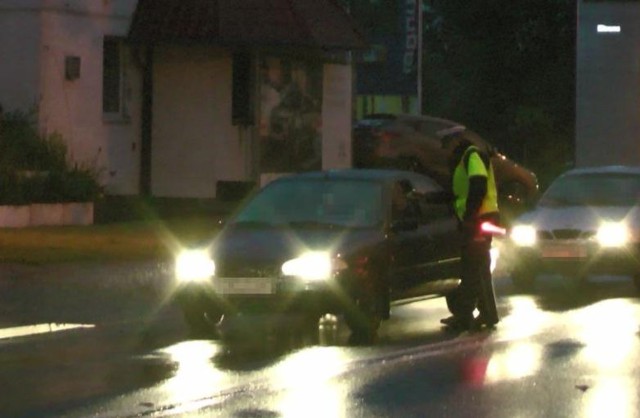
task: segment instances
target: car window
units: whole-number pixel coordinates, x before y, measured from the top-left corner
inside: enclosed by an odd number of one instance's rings
[[[561,177],[551,184],[548,190],[544,193],[539,202],[539,206],[561,206],[578,205],[601,206],[633,206],[640,195],[640,175],[622,174],[610,174],[594,173],[592,174],[584,174],[568,175]]]
[[[450,207],[450,203],[446,201],[435,201],[434,196],[441,196],[444,191],[442,187],[433,179],[420,175],[416,175],[409,178],[414,190],[414,203],[419,207],[420,221],[423,224],[433,222],[434,220],[451,217],[452,213]]]
[[[356,125],[357,128],[379,128],[387,126],[391,124],[391,121],[387,120],[366,119],[368,120],[360,120]]]
[[[414,188],[410,181],[405,179],[394,182],[392,190],[392,220],[408,220],[419,221],[421,217],[420,207],[417,194],[415,193]]]
[[[328,226],[335,225],[347,227],[369,227],[378,225],[383,221],[382,185],[376,182],[339,179],[298,179],[272,183],[255,196],[238,214],[232,222],[238,224],[265,224],[277,226],[292,224],[306,224],[310,226]]]
[[[419,194],[423,195],[432,192],[441,191],[442,187],[434,180],[428,177],[420,175],[415,175],[408,178],[412,185],[414,190]]]

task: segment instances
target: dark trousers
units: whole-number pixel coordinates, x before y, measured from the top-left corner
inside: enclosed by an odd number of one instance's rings
[[[483,281],[491,282],[491,257],[490,252],[492,239],[490,235],[482,235],[464,232],[461,248],[461,284],[454,292],[452,296],[449,300],[449,310],[456,316],[467,319],[472,317],[477,306],[481,316],[487,311],[486,302],[481,296]]]

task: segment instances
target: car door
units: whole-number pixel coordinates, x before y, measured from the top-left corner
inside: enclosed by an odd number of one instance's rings
[[[411,182],[407,179],[399,179],[390,186],[390,220],[388,232],[389,247],[391,252],[391,263],[390,268],[391,286],[393,293],[405,293],[420,283],[426,280],[422,271],[426,260],[425,254],[432,254],[436,251],[432,237],[421,213],[421,206]],[[400,210],[397,206],[403,207]]]

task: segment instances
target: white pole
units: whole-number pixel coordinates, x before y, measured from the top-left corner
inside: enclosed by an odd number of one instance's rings
[[[423,21],[422,4],[422,0],[417,0],[417,36],[418,38],[416,55],[417,63],[417,114],[420,115],[422,114],[422,56],[423,34]]]

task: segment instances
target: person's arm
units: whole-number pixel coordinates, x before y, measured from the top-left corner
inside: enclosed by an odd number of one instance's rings
[[[469,178],[469,190],[466,203],[464,221],[471,221],[476,219],[483,200],[487,192],[487,177],[479,175]]]
[[[479,210],[486,195],[488,186],[487,185],[488,175],[486,167],[482,158],[477,152],[472,152],[469,156],[466,166],[469,177],[469,186],[464,217],[464,221],[473,221],[477,220]]]

